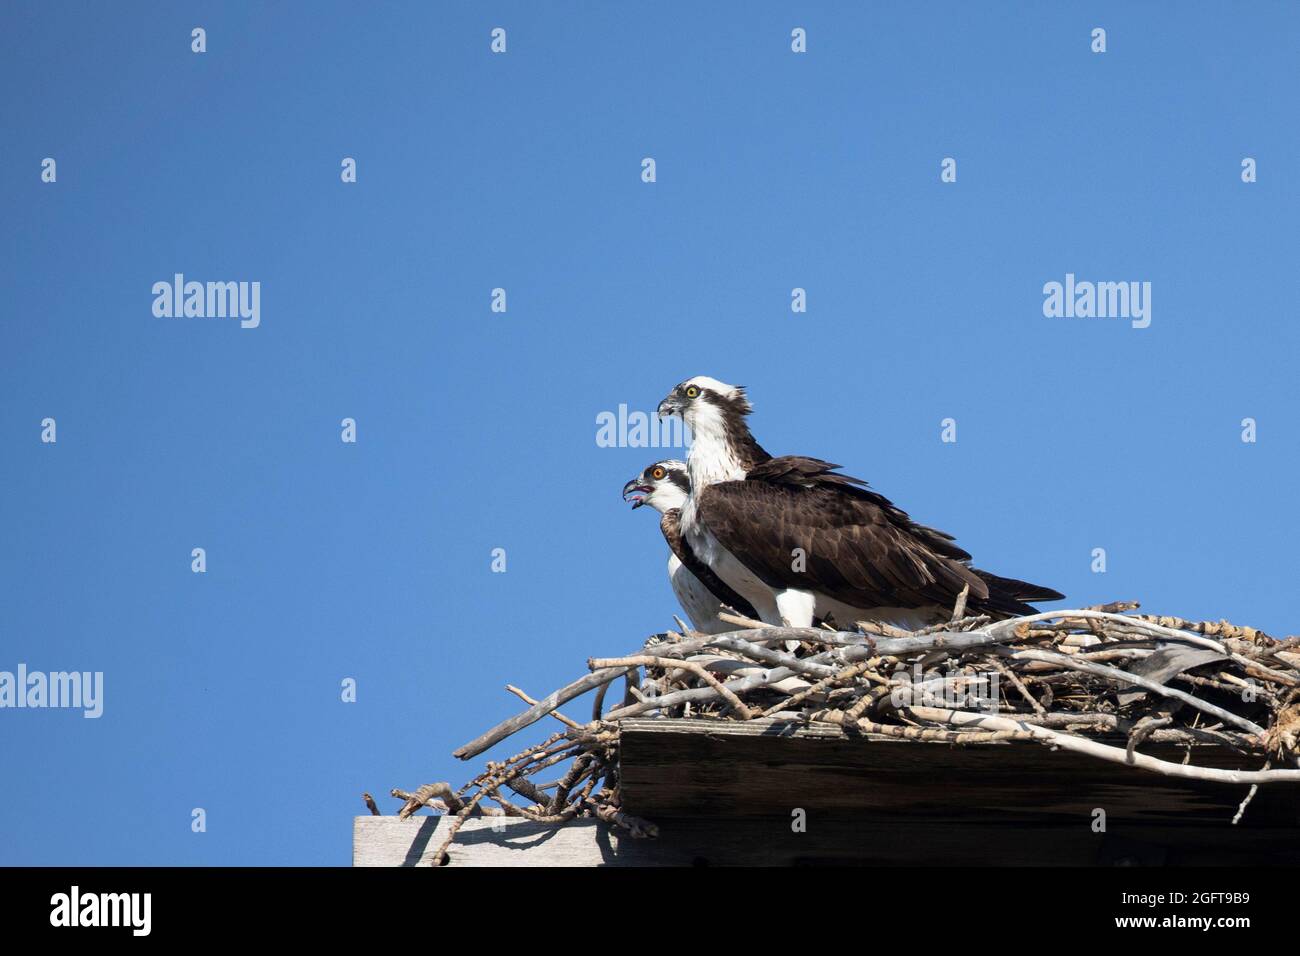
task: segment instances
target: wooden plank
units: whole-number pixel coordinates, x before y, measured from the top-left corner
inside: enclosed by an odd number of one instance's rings
[[[774,858],[883,863],[1094,863],[1139,846],[1148,857],[1185,862],[1228,862],[1229,857],[1281,863],[1300,861],[1300,788],[1280,784],[1261,787],[1240,825],[1230,824],[1247,788],[1176,780],[1019,741],[975,748],[850,735],[837,728],[805,728],[779,721],[727,722],[653,719],[622,722],[620,775],[624,810],[657,823],[665,839],[687,839],[701,817],[724,818],[727,826],[765,844]],[[1196,761],[1202,765],[1254,769],[1248,759],[1220,747],[1196,748]],[[835,835],[827,847],[786,839],[795,811],[802,811],[810,833],[829,831]],[[714,844],[698,843],[700,857],[729,857],[728,838],[720,833]],[[1182,753],[1174,748],[1147,747],[1145,752],[1180,761]],[[1098,811],[1105,811],[1105,834],[1094,831]]]
[[[776,721],[648,720],[625,720],[621,730],[621,778],[623,806],[630,813],[652,819],[690,815],[705,805],[726,807],[729,816],[765,815],[795,808],[954,817],[1025,812],[1074,816],[1101,807],[1110,815],[1217,823],[1230,821],[1247,788],[1241,786],[1183,781],[1058,751],[1030,741],[966,747],[849,735],[834,727],[814,729]],[[1300,788],[1277,784],[1261,787],[1247,819],[1300,827]],[[1197,748],[1198,764],[1256,770],[1248,759],[1219,747]],[[1180,761],[1181,750],[1148,746],[1146,752]]]
[[[653,865],[658,862],[657,847],[648,846],[649,853],[636,853],[637,847],[624,848],[624,843],[644,845],[651,841],[627,841],[598,821],[582,820],[559,826],[538,824],[521,819],[477,818],[465,822],[449,852],[449,866],[558,866]],[[432,856],[445,837],[450,817],[421,815],[402,820],[395,816],[359,816],[354,819],[353,866],[431,866]]]

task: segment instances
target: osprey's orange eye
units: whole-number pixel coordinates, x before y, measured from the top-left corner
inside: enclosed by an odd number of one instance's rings
[[[652,476],[656,481],[661,480],[665,477],[666,471],[661,467],[656,467],[651,472]]]
[[[685,393],[688,398],[695,399],[699,394],[699,390],[696,386],[692,385],[687,387]]]

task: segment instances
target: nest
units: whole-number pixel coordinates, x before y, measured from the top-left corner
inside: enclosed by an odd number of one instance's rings
[[[638,837],[657,835],[655,825],[622,811],[618,776],[619,720],[630,717],[688,717],[726,721],[774,720],[838,725],[845,733],[965,746],[1031,742],[1176,778],[1250,786],[1233,823],[1237,822],[1260,784],[1300,782],[1300,638],[1275,639],[1251,627],[1136,614],[1137,603],[1120,603],[999,620],[966,615],[963,594],[949,622],[915,631],[864,621],[851,630],[774,627],[726,613],[736,631],[701,635],[678,622],[680,631],[652,636],[634,656],[588,660],[588,674],[539,701],[510,686],[530,707],[454,752],[468,760],[549,715],[564,728],[505,761],[493,762],[458,791],[442,782],[391,794],[405,802],[398,814],[404,819],[423,807],[456,815],[433,861],[441,864],[461,825],[472,815],[510,816],[551,824],[593,816]],[[580,723],[558,712],[563,703],[595,690],[591,719]],[[1243,770],[1197,764],[1206,748],[1240,754]],[[1175,745],[1185,751],[1181,762],[1140,752],[1145,744]],[[607,689],[621,678],[626,684],[622,703],[606,710]],[[550,768],[564,769],[561,778],[541,784],[534,777]]]

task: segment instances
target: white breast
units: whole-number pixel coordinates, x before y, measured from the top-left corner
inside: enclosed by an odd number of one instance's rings
[[[671,554],[668,561],[668,573],[674,593],[695,630],[705,633],[719,633],[735,629],[735,625],[725,625],[718,617],[720,602],[691,571],[687,569],[675,555]]]

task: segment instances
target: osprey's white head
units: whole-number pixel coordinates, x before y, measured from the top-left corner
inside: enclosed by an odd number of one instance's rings
[[[751,436],[746,420],[752,409],[743,387],[730,385],[708,376],[696,376],[677,385],[661,402],[658,409],[659,417],[679,414],[692,432],[692,442],[688,459],[688,471],[692,489],[691,503],[683,511],[684,525],[693,523],[693,500],[714,482],[742,479],[751,467],[771,457]]]
[[[650,466],[624,485],[623,498],[632,502],[633,510],[647,503],[661,513],[684,506],[689,493],[690,485],[685,462],[675,460],[663,460]]]
[[[679,413],[696,438],[703,436],[720,438],[729,423],[738,424],[753,410],[742,386],[733,386],[707,376],[696,376],[679,384],[663,399],[658,408],[660,418]]]

